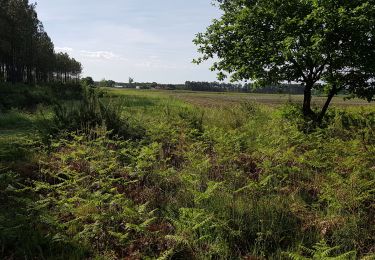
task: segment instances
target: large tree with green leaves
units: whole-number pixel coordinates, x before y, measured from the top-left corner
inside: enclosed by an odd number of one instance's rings
[[[304,89],[303,113],[307,117],[321,122],[333,97],[341,91],[345,91],[352,96],[372,100],[375,92],[375,0],[221,0],[214,0],[223,13],[219,19],[214,20],[205,33],[199,33],[194,41],[199,46],[199,50],[202,56],[195,61],[199,63],[212,58],[217,59],[211,70],[217,70],[219,79],[223,79],[229,75],[232,80],[252,80],[260,85],[272,83],[293,82],[299,82]],[[312,90],[319,87],[324,87],[328,95],[327,101],[321,111],[313,111],[311,106]]]

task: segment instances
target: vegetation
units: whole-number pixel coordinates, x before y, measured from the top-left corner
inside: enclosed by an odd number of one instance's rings
[[[98,85],[100,87],[108,87],[112,88],[115,87],[116,82],[112,80],[106,80],[104,79],[100,81]]]
[[[229,73],[233,80],[253,80],[261,85],[283,81],[303,83],[304,93],[303,112],[305,116],[318,122],[322,122],[332,99],[339,91],[345,90],[354,96],[371,100],[375,93],[374,79],[375,75],[375,33],[374,29],[375,17],[375,3],[371,0],[349,1],[339,1],[293,0],[289,1],[271,0],[258,0],[254,1],[242,0],[227,1],[223,0],[216,1],[223,13],[220,19],[214,21],[205,33],[198,34],[194,42],[198,45],[202,56],[195,61],[199,63],[217,56],[218,61],[214,63],[212,70],[217,70],[220,80],[228,76],[224,73]],[[323,86],[328,94],[326,103],[318,113],[314,112],[311,107],[312,90],[320,86],[315,83],[324,82]]]
[[[152,90],[132,90],[114,89],[115,81],[103,80],[98,84],[90,77],[80,79],[81,65],[66,54],[54,52],[52,43],[37,17],[34,5],[25,0],[0,0],[0,259],[315,259],[375,259],[375,253],[375,107],[356,100],[345,102],[342,97],[333,97],[341,91],[357,97],[371,99],[374,93],[374,25],[375,5],[371,0],[341,1],[217,0],[224,15],[195,40],[204,56],[197,62],[219,55],[213,69],[232,74],[233,79],[254,79],[259,83],[287,81],[305,83],[303,96],[235,93]],[[250,84],[243,86],[224,83],[189,82],[178,87],[202,91],[247,89]],[[128,87],[175,89],[178,86],[153,83],[136,83],[129,77]],[[311,100],[312,91],[328,90],[328,100],[322,97]],[[319,115],[312,111],[314,106],[324,106]],[[330,102],[335,106],[328,111]]]
[[[238,84],[219,82],[203,82],[187,81],[183,84],[162,84],[154,82],[134,83],[135,82],[129,83],[117,83],[111,80],[102,80],[95,85],[102,87],[111,87],[134,88],[139,87],[142,89],[152,89],[175,90],[204,91],[205,92],[234,92],[257,93],[280,94],[280,93],[289,94],[303,94],[303,90],[299,84],[289,84],[269,85],[259,88],[254,84],[249,83],[243,84],[238,83]],[[314,91],[314,94],[324,94],[324,92],[318,89]],[[84,81],[88,79],[85,77]],[[132,77],[128,80],[131,81]]]
[[[146,258],[159,259],[236,259],[245,258],[276,259],[318,259],[333,257],[340,259],[362,258],[374,256],[374,203],[375,108],[336,108],[327,115],[324,128],[305,132],[307,125],[299,109],[291,105],[272,108],[260,104],[247,102],[218,107],[195,106],[162,92],[118,90],[107,92],[91,89],[83,92],[82,104],[61,103],[71,112],[62,115],[58,109],[45,108],[42,117],[37,114],[12,111],[1,116],[0,133],[1,194],[0,229],[1,257],[13,259],[23,258],[100,259]],[[23,124],[14,127],[11,118]],[[44,131],[52,125],[56,126],[52,132]],[[127,131],[119,132],[117,126],[121,126]],[[107,120],[105,111],[111,111]]]
[[[214,91],[218,92],[231,91],[241,91],[243,85],[239,84],[222,83],[216,82],[194,82],[188,81],[186,82],[185,83],[185,89],[195,91]]]
[[[187,81],[184,86],[179,88],[180,89],[195,91],[223,92],[236,92],[255,93],[259,93],[278,94],[282,93],[293,94],[303,94],[303,90],[301,90],[301,86],[298,84],[288,84],[268,85],[261,88],[256,87],[256,84],[247,83],[245,84],[237,84],[218,82],[195,82]],[[319,93],[318,91],[315,91],[315,95]]]

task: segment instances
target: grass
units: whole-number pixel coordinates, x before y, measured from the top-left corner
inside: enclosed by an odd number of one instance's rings
[[[124,95],[138,97],[144,97],[150,99],[158,99],[168,97],[178,99],[190,103],[194,105],[210,107],[225,106],[231,106],[243,102],[255,102],[267,105],[275,106],[279,106],[289,102],[296,103],[302,103],[303,99],[303,95],[270,94],[246,93],[220,92],[200,92],[188,91],[148,90],[120,89],[113,89],[109,90],[110,94],[118,97]],[[364,106],[373,106],[373,103],[368,103],[367,101],[358,99],[345,100],[345,96],[339,96],[334,98],[332,104],[337,107]],[[322,106],[327,98],[317,96],[313,98],[313,104],[317,106]]]
[[[111,90],[102,93],[101,103],[106,104],[110,118],[106,117],[94,99],[87,100],[89,105],[86,112],[75,100],[70,113],[60,118],[51,115],[44,119],[56,123],[64,122],[53,136],[33,129],[42,122],[37,114],[16,110],[3,114],[0,119],[0,257],[7,259],[31,258],[54,259],[299,259],[320,256],[350,259],[372,257],[375,231],[373,223],[375,134],[375,107],[353,100],[342,105],[339,97],[329,113],[324,128],[304,132],[309,125],[301,119],[297,107],[283,104],[289,101],[289,96],[252,94],[188,92],[184,91]],[[91,120],[97,117],[104,123],[88,128],[78,128],[68,133],[63,131],[64,125]],[[119,123],[127,125],[125,137],[111,135],[109,127],[117,127]],[[130,131],[137,131],[137,138],[127,138]],[[44,108],[45,114],[50,115],[51,108]]]

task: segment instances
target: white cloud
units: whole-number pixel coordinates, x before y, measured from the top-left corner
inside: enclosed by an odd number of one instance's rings
[[[82,57],[97,59],[106,60],[126,60],[126,59],[110,51],[93,51],[81,50],[80,53]]]
[[[55,51],[58,52],[66,52],[68,53],[73,51],[73,48],[67,47],[55,47]]]
[[[153,60],[146,60],[135,64],[135,67],[142,69],[153,69],[151,70],[160,69],[164,70],[173,69],[178,69],[178,67],[174,64],[168,64],[161,62],[162,61],[151,59]]]

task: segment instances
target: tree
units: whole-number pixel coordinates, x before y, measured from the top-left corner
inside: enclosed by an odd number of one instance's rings
[[[133,83],[134,83],[134,79],[130,77],[129,76],[129,80],[128,81],[130,85]]]
[[[111,80],[102,79],[99,83],[99,87],[102,87],[111,88],[115,87],[116,83],[115,81]]]
[[[81,79],[81,83],[85,86],[94,87],[95,85],[95,83],[92,77],[86,77]]]
[[[372,101],[375,92],[375,0],[339,1],[335,0],[215,0],[223,13],[220,19],[214,20],[205,33],[198,33],[194,41],[202,55],[195,62],[200,63],[208,59],[218,58],[211,69],[218,71],[218,78],[223,79],[229,75],[232,80],[253,80],[257,85],[274,84],[285,82],[291,82],[300,83],[304,90],[303,112],[306,117],[321,122],[334,96],[343,90],[353,97],[363,98]],[[318,113],[311,109],[312,92],[321,85],[327,90],[328,98],[323,108]]]
[[[73,58],[70,58],[68,54],[60,52],[56,54],[55,61],[56,61],[54,70],[56,71],[57,79],[62,82],[68,82],[73,80],[78,81],[79,76],[82,71],[82,65],[77,61]]]
[[[114,88],[116,84],[116,82],[112,80],[108,80],[107,83],[107,87]]]
[[[69,55],[61,53],[55,53],[54,46],[50,38],[44,29],[43,25],[38,19],[36,11],[36,4],[30,4],[28,0],[0,0],[0,83],[5,81],[14,83],[19,82],[23,82],[31,84],[38,82],[48,82],[57,80],[63,82],[78,81],[82,68],[81,64],[74,59],[69,57]]]

